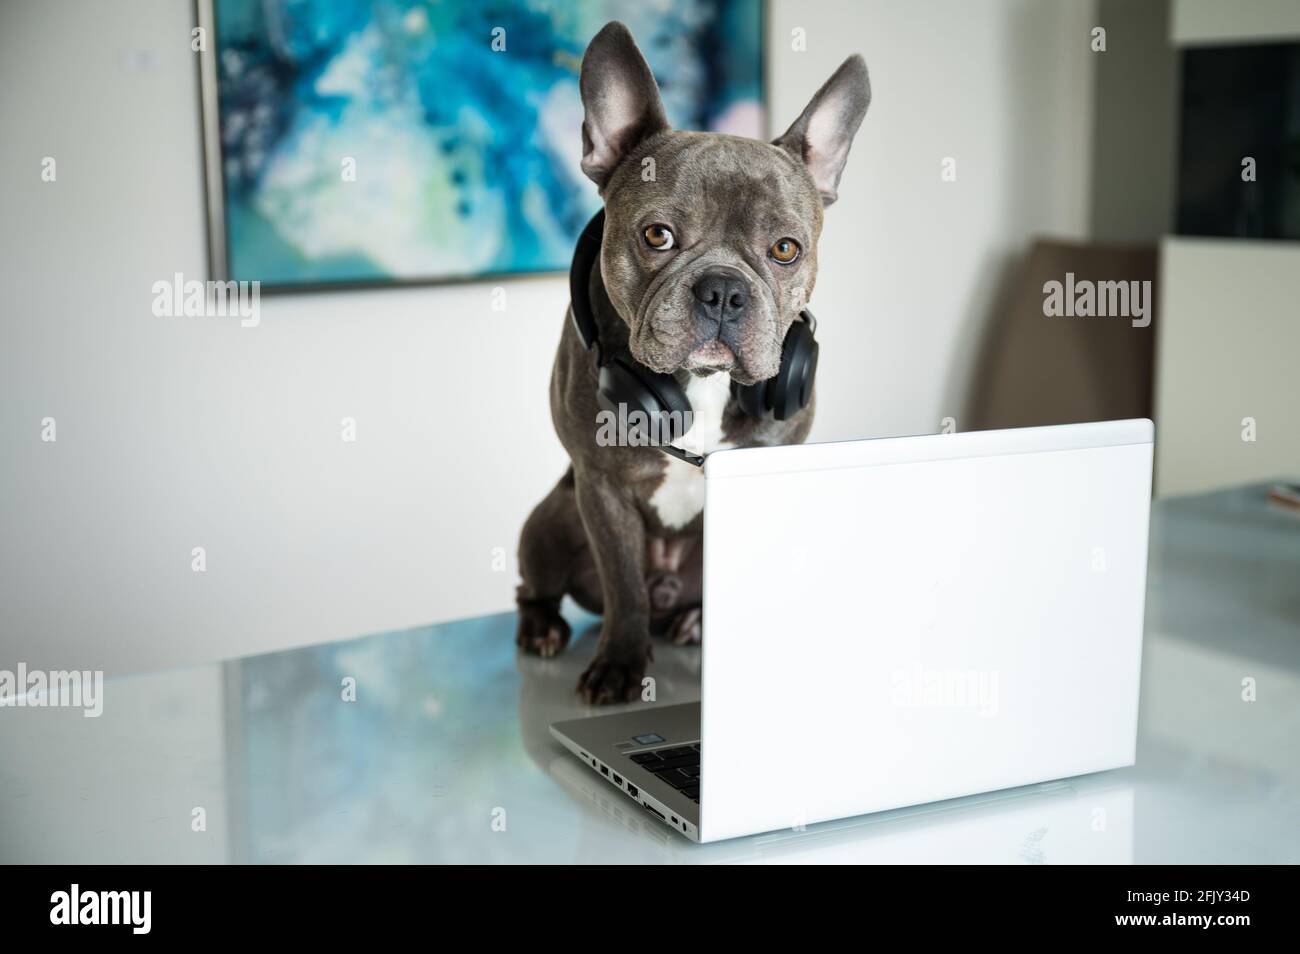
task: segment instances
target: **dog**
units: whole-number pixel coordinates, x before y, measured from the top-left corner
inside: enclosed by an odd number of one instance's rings
[[[566,648],[571,631],[558,609],[565,594],[603,619],[595,655],[576,688],[589,705],[631,701],[640,694],[647,664],[652,658],[651,630],[677,644],[700,643],[703,477],[701,468],[651,447],[598,441],[600,355],[621,352],[652,374],[672,376],[690,401],[689,429],[674,442],[677,449],[701,456],[720,448],[778,445],[805,441],[813,420],[813,399],[783,418],[747,414],[736,395],[779,374],[786,335],[803,311],[814,286],[823,209],[834,201],[849,149],[871,101],[867,67],[859,55],[845,60],[784,134],[771,143],[728,135],[671,130],[653,76],[625,25],[612,21],[591,40],[581,64],[580,89],[584,109],[582,170],[597,186],[605,205],[603,237],[586,288],[601,347],[591,349],[574,324],[572,304],[554,363],[550,389],[553,423],[572,465],[525,521],[519,546],[518,647],[549,658]]]

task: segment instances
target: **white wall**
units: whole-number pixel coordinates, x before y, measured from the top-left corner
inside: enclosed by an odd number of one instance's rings
[[[151,315],[151,283],[178,271],[200,277],[205,264],[195,69],[188,49],[191,5],[170,0],[53,0],[0,6],[0,223],[0,266],[3,270],[0,431],[5,453],[0,479],[0,666],[154,669],[505,609],[512,603],[516,533],[527,511],[561,473],[565,460],[550,427],[545,388],[566,299],[563,277],[508,281],[508,311],[491,311],[489,284],[263,299],[261,327]],[[861,50],[871,69],[875,97],[823,235],[821,277],[811,305],[821,320],[818,440],[932,430],[961,411],[975,342],[1007,270],[1034,232],[1081,237],[1087,225],[1093,55],[1087,50],[1093,3],[1040,0],[778,3],[770,4],[770,87],[774,127],[783,129],[844,55]],[[358,419],[358,442],[339,440],[343,416]],[[58,159],[58,182],[39,179],[44,155]],[[958,182],[940,182],[940,161],[958,159]],[[57,443],[40,441],[41,419],[57,418]],[[207,548],[207,573],[189,569],[194,546]],[[790,51],[790,30],[806,29],[808,51]],[[496,546],[510,554],[506,572],[491,569]]]
[[[1300,384],[1294,361],[1300,352],[1300,324],[1297,320],[1297,297],[1300,292],[1300,243],[1168,237],[1161,245],[1161,294],[1156,373],[1156,494],[1183,494],[1278,478],[1300,480],[1300,429],[1294,424]],[[1253,440],[1243,440],[1245,418],[1254,419]]]
[[[1300,38],[1300,4],[1292,0],[1173,0],[1170,33],[1173,43],[1181,45],[1227,45],[1244,42],[1278,42],[1285,38]]]

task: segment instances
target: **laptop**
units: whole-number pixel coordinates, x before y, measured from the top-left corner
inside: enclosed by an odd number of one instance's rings
[[[695,842],[708,842],[927,803],[1132,765],[1135,757],[1154,431],[1149,419],[1088,424],[718,451],[705,460],[702,699],[681,705],[638,704],[615,714],[556,722],[550,731],[567,749],[652,816]]]

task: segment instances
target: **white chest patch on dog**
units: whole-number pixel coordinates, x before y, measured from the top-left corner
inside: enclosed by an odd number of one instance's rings
[[[722,439],[722,416],[730,397],[730,376],[720,372],[703,377],[692,377],[685,390],[692,407],[691,428],[676,446],[693,454],[705,455],[712,451],[733,446]],[[702,511],[704,504],[704,478],[702,468],[665,455],[667,468],[663,482],[649,500],[663,525],[670,529],[679,529],[687,525]]]

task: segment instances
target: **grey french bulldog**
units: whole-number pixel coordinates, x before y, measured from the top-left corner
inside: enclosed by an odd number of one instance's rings
[[[690,428],[675,446],[699,456],[720,448],[786,444],[804,441],[812,424],[814,402],[782,421],[744,415],[732,394],[731,381],[745,386],[772,377],[779,370],[783,339],[813,290],[824,207],[833,202],[851,144],[871,101],[867,70],[860,55],[846,59],[783,135],[771,143],[728,135],[670,129],[652,73],[625,25],[612,21],[595,36],[585,52],[579,82],[584,109],[582,170],[600,188],[606,218],[598,264],[590,276],[590,302],[604,348],[625,348],[645,368],[674,376],[691,402]],[[647,446],[606,446],[598,439],[597,360],[567,319],[553,367],[550,394],[553,422],[572,465],[526,520],[519,546],[518,647],[549,657],[565,649],[571,630],[558,609],[565,594],[603,619],[596,653],[576,687],[588,703],[627,702],[639,696],[651,648],[651,629],[679,645],[701,641],[702,470]]]

